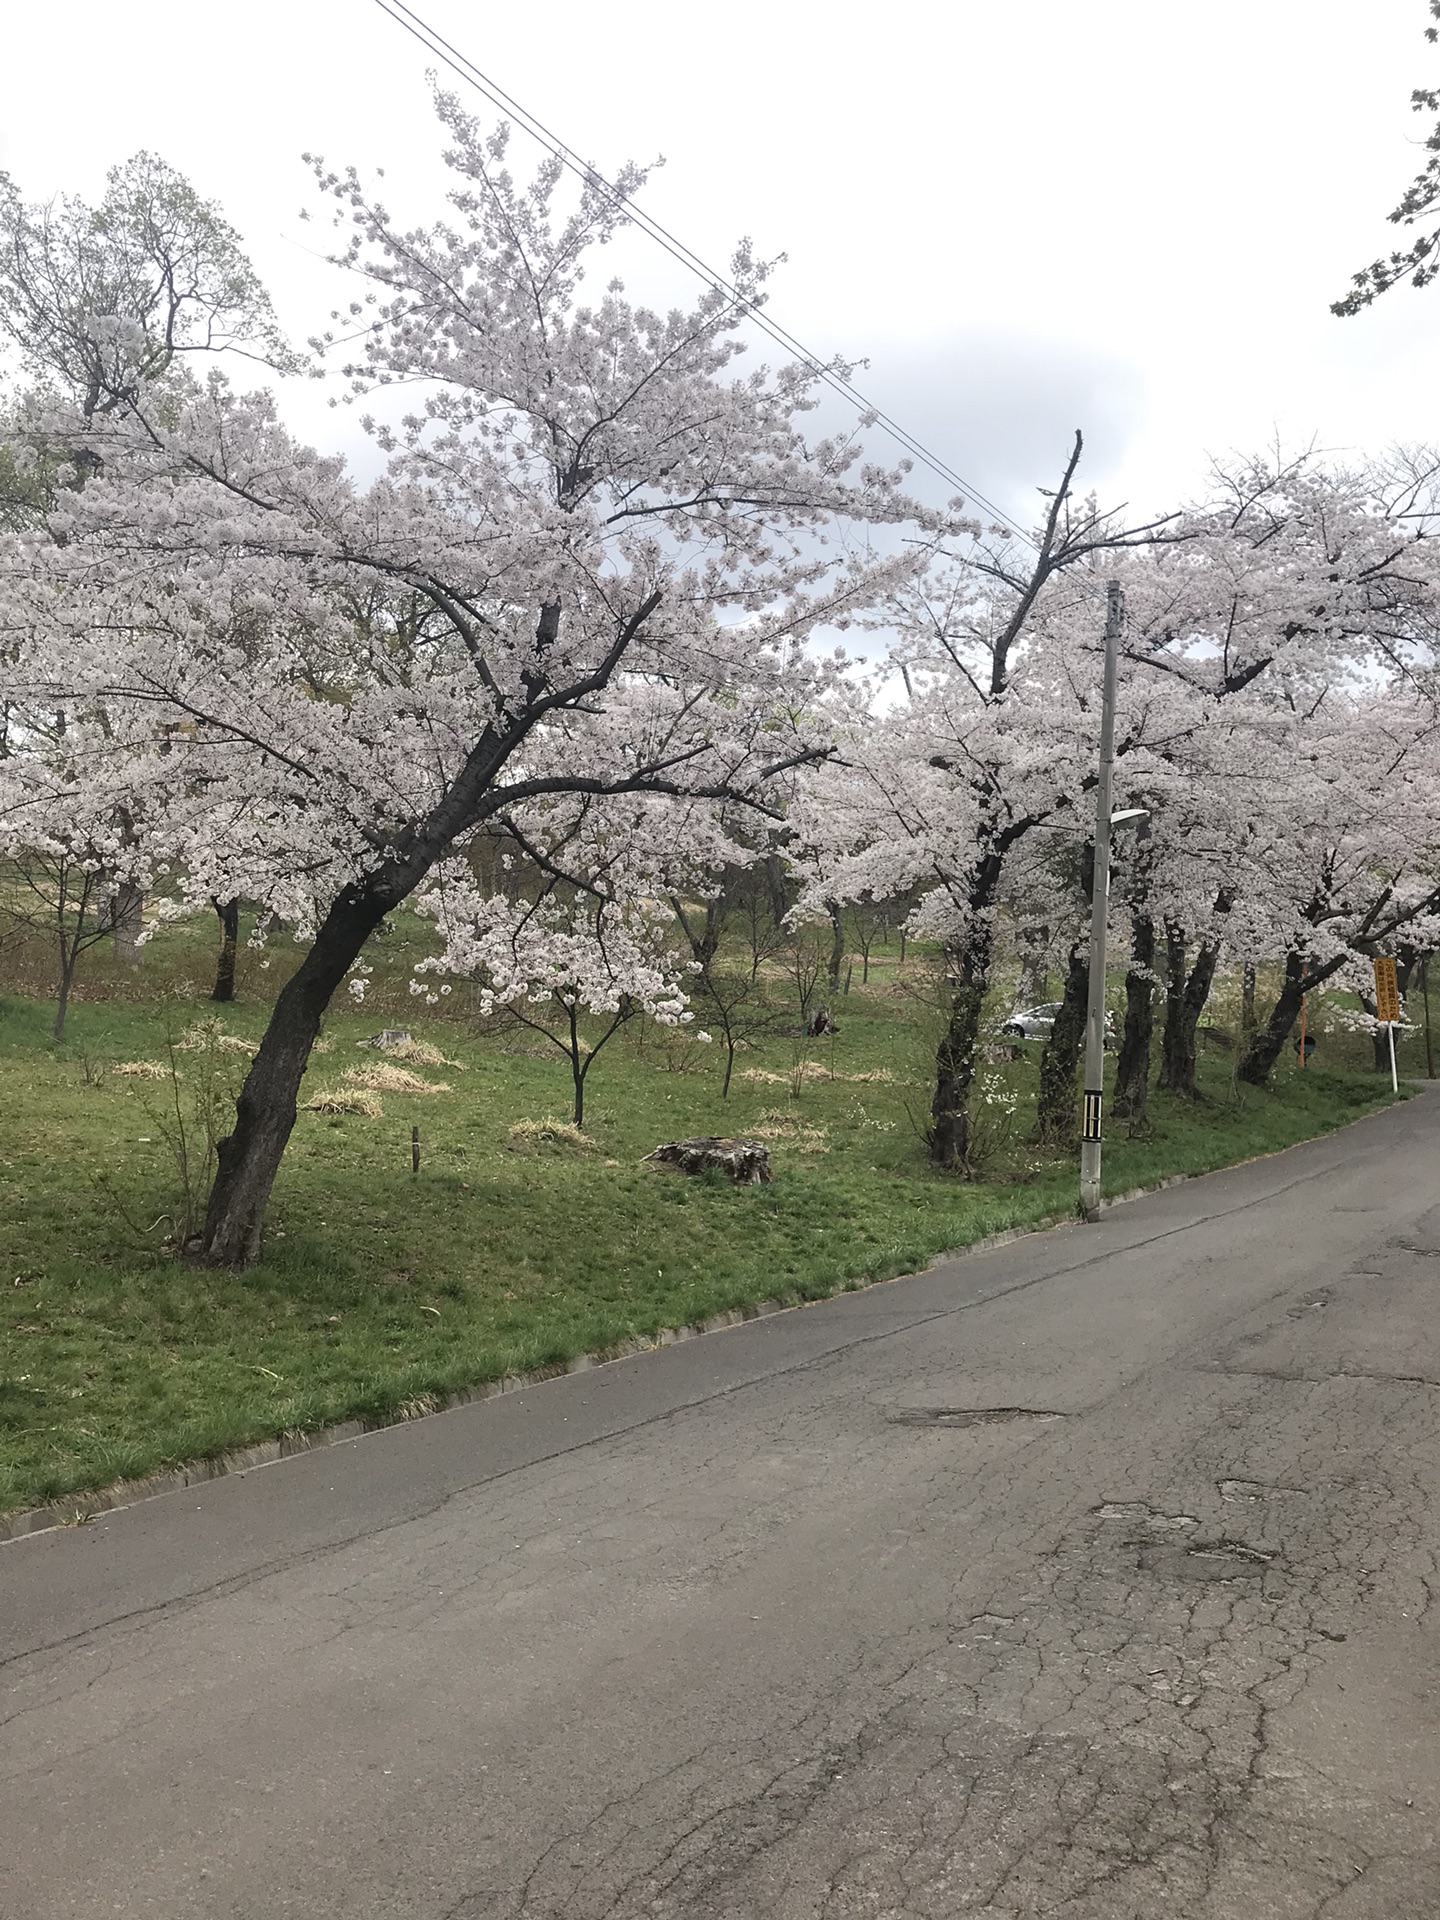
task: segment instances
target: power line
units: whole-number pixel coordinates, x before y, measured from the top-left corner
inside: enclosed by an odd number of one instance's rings
[[[853,385],[763,311],[597,170],[584,161],[556,135],[401,0],[374,0],[378,7],[443,63],[554,154],[572,172],[588,184],[598,185],[626,212],[628,219],[686,268],[733,299],[751,321],[861,413],[883,428],[905,451],[972,502],[986,510],[1002,528],[1034,550],[1035,544],[1002,510],[900,424],[864,396]]]

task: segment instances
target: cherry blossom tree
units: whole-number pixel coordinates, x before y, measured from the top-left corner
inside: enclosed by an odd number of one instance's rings
[[[674,919],[662,903],[639,901],[597,886],[563,891],[549,883],[535,900],[480,895],[455,875],[447,886],[417,903],[435,911],[445,943],[441,958],[421,965],[474,976],[481,982],[480,1010],[487,1015],[501,1006],[553,1045],[565,1059],[571,1074],[573,1124],[582,1129],[589,1072],[602,1050],[629,1021],[644,1014],[666,1026],[692,1022],[684,990],[692,964],[678,951]],[[446,984],[423,992],[431,1004],[450,988]]]
[[[1435,121],[1423,145],[1429,157],[1387,219],[1396,226],[1411,228],[1422,222],[1430,223],[1430,231],[1421,233],[1407,249],[1397,249],[1354,274],[1350,291],[1330,308],[1339,317],[1354,316],[1397,283],[1408,278],[1417,289],[1427,285],[1440,271],[1436,250],[1440,237],[1440,120]],[[1413,89],[1410,100],[1413,111],[1440,116],[1440,88]],[[1425,30],[1425,39],[1433,45],[1440,41],[1440,29],[1432,25]],[[1432,20],[1440,21],[1440,0],[1428,0]]]
[[[1284,952],[1309,893],[1274,851],[1299,845],[1313,801],[1296,774],[1319,716],[1343,712],[1355,723],[1360,697],[1424,704],[1437,616],[1432,459],[1400,456],[1363,470],[1333,470],[1312,459],[1246,462],[1217,473],[1211,500],[1162,526],[1112,538],[1106,526],[1081,519],[1077,564],[1052,570],[1026,599],[1034,574],[996,572],[986,554],[954,553],[896,599],[904,698],[849,729],[842,755],[851,781],[849,808],[837,811],[827,888],[848,897],[919,887],[912,928],[940,941],[946,956],[949,1016],[938,1054],[931,1150],[938,1164],[965,1166],[965,1118],[983,1001],[1005,927],[1042,925],[1069,940],[1062,1008],[1044,1053],[1040,1131],[1061,1138],[1072,1128],[1086,974],[1086,799],[1093,786],[1100,642],[1094,573],[1119,577],[1128,597],[1117,732],[1117,794],[1152,811],[1157,836],[1142,860],[1121,852],[1119,902],[1141,921],[1140,955],[1126,994],[1134,1010],[1122,1080],[1133,1117],[1148,1081],[1156,931],[1162,932],[1169,979],[1163,1077],[1174,1092],[1195,1093],[1196,1028],[1227,941],[1251,957]],[[1043,528],[1037,541],[1042,558],[1064,534]]]
[[[51,713],[42,726],[29,725],[23,711],[9,714],[0,761],[0,852],[19,884],[10,903],[12,915],[47,938],[56,956],[56,1011],[52,1038],[62,1040],[77,966],[83,953],[115,930],[117,897],[140,895],[169,848],[163,790],[92,720]]]
[[[591,178],[563,205],[558,161],[520,188],[506,170],[504,133],[488,136],[441,96],[455,186],[450,221],[406,229],[349,173],[318,176],[349,236],[336,259],[370,286],[374,305],[356,302],[352,391],[379,397],[370,426],[389,464],[370,487],[288,436],[270,395],[236,391],[217,368],[200,380],[178,359],[150,379],[145,328],[88,322],[99,398],[37,404],[32,436],[87,479],[35,528],[8,534],[0,567],[9,693],[27,702],[87,703],[144,736],[190,826],[182,883],[197,901],[251,895],[261,867],[268,898],[310,935],[306,956],[281,992],[224,1141],[198,1256],[219,1265],[256,1259],[270,1190],[295,1119],[298,1088],[322,1015],[384,917],[496,820],[548,795],[644,795],[686,807],[764,805],[780,777],[828,750],[822,711],[827,670],[805,650],[808,636],[868,610],[912,562],[874,557],[871,526],[935,525],[900,493],[900,475],[862,464],[854,437],[807,437],[814,370],[738,371],[745,310],[763,297],[764,270],[742,249],[733,269],[739,298],[715,288],[663,316],[631,302],[617,281],[583,298],[586,259],[616,235],[641,176],[623,175],[620,195]],[[390,395],[403,388],[412,408],[396,418]]]
[[[501,1007],[548,1040],[566,1059],[571,1071],[574,1125],[583,1128],[587,1077],[598,1054],[628,1022],[642,1015],[670,1028],[694,1023],[689,995],[702,980],[704,962],[694,957],[672,901],[678,887],[744,855],[727,836],[718,808],[643,795],[563,794],[533,799],[498,818],[496,843],[484,865],[459,855],[437,865],[414,899],[417,910],[435,920],[441,951],[417,964],[410,988],[432,1005],[450,991],[449,976],[476,980],[483,1015]]]
[[[1289,834],[1271,849],[1272,948],[1285,965],[1281,986],[1268,1017],[1259,1023],[1238,1070],[1244,1081],[1264,1085],[1297,1020],[1303,994],[1333,978],[1362,992],[1369,988],[1372,958],[1404,944],[1414,951],[1430,951],[1440,939],[1440,856],[1433,827],[1440,805],[1440,724],[1429,700],[1392,691],[1330,704],[1310,719],[1298,764],[1298,800]]]
[[[851,819],[840,822],[830,898],[883,897],[920,888],[910,931],[939,941],[944,951],[947,1012],[937,1051],[930,1131],[930,1156],[938,1167],[967,1166],[968,1103],[1007,881],[1022,845],[1048,824],[1077,824],[1076,804],[1091,781],[1099,646],[1094,612],[1098,565],[1158,537],[1164,523],[1131,528],[1073,493],[1082,444],[1079,436],[1030,547],[999,532],[950,543],[916,582],[902,586],[886,611],[896,634],[892,657],[907,694],[871,726],[854,728],[845,757],[855,766]]]

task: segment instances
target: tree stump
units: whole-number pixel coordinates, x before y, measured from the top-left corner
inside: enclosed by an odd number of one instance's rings
[[[767,1147],[758,1140],[732,1137],[704,1136],[663,1144],[645,1157],[646,1162],[661,1168],[693,1175],[713,1169],[721,1171],[735,1184],[764,1184],[773,1181]]]

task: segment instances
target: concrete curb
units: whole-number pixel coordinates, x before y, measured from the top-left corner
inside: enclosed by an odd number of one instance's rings
[[[796,1311],[842,1295],[892,1284],[914,1275],[903,1274],[844,1286],[816,1300],[799,1302],[773,1298],[602,1349],[575,1355],[570,1361],[511,1375],[442,1397],[432,1396],[388,1416],[354,1419],[311,1430],[292,1430],[270,1440],[100,1489],[70,1495],[46,1505],[0,1516],[0,1545],[42,1532],[86,1523],[95,1517],[223,1477],[245,1473],[303,1453],[355,1440],[419,1418],[426,1418],[787,1311]],[[921,1272],[953,1260],[982,1254],[1078,1219],[1068,1209],[940,1253]],[[1202,1173],[1180,1173],[1101,1201],[1102,1212],[1167,1189],[1294,1150],[1289,1146]],[[1347,1127],[1391,1109],[1386,1105],[1356,1117]]]

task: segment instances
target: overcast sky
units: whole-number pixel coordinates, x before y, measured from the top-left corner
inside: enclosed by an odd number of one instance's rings
[[[1440,441],[1440,294],[1397,290],[1366,315],[1342,323],[1327,312],[1352,273],[1394,241],[1384,217],[1417,167],[1426,123],[1407,106],[1412,87],[1440,84],[1440,52],[1424,43],[1425,0],[1213,0],[1187,8],[1152,0],[901,0],[849,11],[808,0],[734,0],[723,8],[632,0],[622,9],[555,0],[542,7],[425,0],[416,10],[602,170],[664,154],[644,204],[702,256],[723,265],[739,235],[787,259],[771,296],[774,315],[814,349],[870,359],[857,383],[973,482],[1026,516],[1034,487],[1054,480],[1074,427],[1086,429],[1090,483],[1147,511],[1201,488],[1208,456],[1272,443],[1378,450],[1396,439]],[[312,196],[301,152],[386,170],[386,201],[419,214],[435,201],[437,139],[424,72],[433,61],[369,0],[250,0],[240,9],[73,0],[63,9],[7,9],[0,161],[28,198],[100,193],[105,167],[143,147],[159,152],[228,212],[298,339],[320,326],[339,288],[313,255],[322,233],[297,218]],[[684,292],[676,267],[648,246],[625,259],[631,293],[664,302]],[[354,424],[321,408],[313,391],[297,402],[308,437],[341,445]]]

